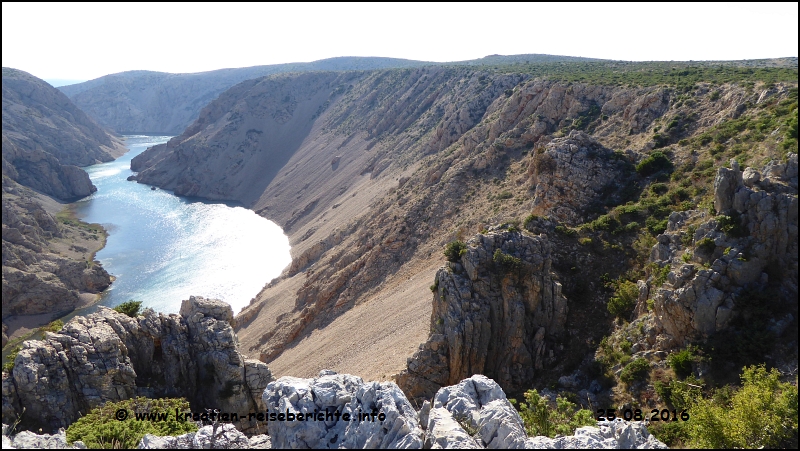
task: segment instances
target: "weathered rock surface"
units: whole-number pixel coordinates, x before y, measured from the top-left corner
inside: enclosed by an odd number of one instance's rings
[[[542,368],[548,357],[548,343],[563,332],[567,311],[567,303],[551,266],[549,242],[542,236],[531,237],[517,232],[493,229],[485,235],[479,234],[467,242],[467,249],[459,261],[439,270],[436,276],[430,336],[408,362],[408,367],[397,378],[398,383],[410,397],[417,399],[428,398],[441,387],[456,383],[472,374],[487,374],[507,390],[520,390],[530,386],[536,370]],[[498,257],[507,259],[505,265]]]
[[[179,315],[156,314],[151,309],[135,319],[106,308],[86,317],[77,317],[65,325],[59,333],[47,333],[44,341],[26,341],[18,355],[11,373],[2,373],[3,421],[13,421],[25,408],[22,427],[52,430],[67,426],[84,413],[107,401],[118,401],[135,396],[158,397],[186,397],[196,412],[210,407],[225,412],[256,412],[259,406],[252,393],[260,393],[271,379],[269,370],[264,363],[245,360],[238,349],[238,342],[230,323],[233,317],[231,307],[221,301],[193,297],[183,301]],[[244,421],[239,424],[245,431],[255,425]]]
[[[734,313],[734,301],[744,288],[764,289],[769,281],[766,271],[769,266],[780,269],[781,276],[779,282],[782,294],[787,300],[796,299],[798,292],[798,215],[797,154],[790,154],[786,163],[770,162],[761,172],[749,167],[743,174],[734,160],[731,169],[720,168],[714,183],[715,207],[720,214],[729,216],[734,224],[721,224],[717,218],[707,219],[702,211],[673,213],[670,217],[667,231],[658,237],[658,242],[652,250],[651,262],[672,267],[667,283],[662,287],[649,286],[650,296],[654,301],[654,333],[648,336],[647,345],[662,349],[686,344],[694,339],[707,337],[727,327]],[[685,247],[679,231],[686,223],[702,221],[697,227],[692,238],[691,258],[689,262],[680,262]],[[714,245],[709,248],[695,247],[706,238]],[[734,227],[727,233],[722,230],[723,226]]]
[[[3,98],[2,151],[2,173],[24,185],[63,200],[70,200],[86,196],[96,190],[85,172],[78,167],[112,160],[126,151],[120,141],[98,125],[77,107],[62,93],[45,82],[25,72],[9,68],[3,68],[2,94]]]
[[[263,435],[257,435],[249,438],[230,424],[218,424],[216,429],[211,425],[204,426],[196,432],[189,433],[174,437],[170,436],[156,436],[149,434],[145,435],[136,449],[272,449],[269,436]]]
[[[80,302],[80,293],[99,293],[111,284],[111,277],[99,264],[90,260],[91,252],[83,247],[81,251],[73,251],[71,256],[59,253],[52,244],[53,240],[66,241],[83,231],[59,224],[26,189],[4,176],[2,203],[2,294],[3,320],[12,315],[52,314],[69,312]],[[99,248],[100,242],[92,241]]]
[[[621,419],[613,421],[598,422],[598,427],[585,426],[576,430],[573,436],[550,438],[541,436],[528,438],[525,443],[525,449],[669,449],[666,445],[650,434],[642,422],[627,422]]]
[[[598,423],[598,427],[581,427],[574,436],[551,438],[526,436],[523,421],[496,382],[482,375],[475,375],[455,385],[441,388],[431,403],[427,401],[419,412],[415,411],[398,387],[392,383],[365,382],[360,378],[323,369],[318,378],[306,379],[283,377],[269,384],[262,395],[269,412],[294,415],[295,420],[272,421],[268,423],[270,435],[256,435],[249,438],[230,424],[206,425],[196,432],[174,437],[145,435],[137,449],[269,449],[273,447],[291,449],[380,448],[421,449],[530,449],[535,448],[558,449],[593,448],[644,449],[666,449],[665,445],[650,435],[642,423],[619,421]],[[22,432],[12,437],[3,436],[4,447],[66,447],[65,433],[61,430],[52,436]],[[358,418],[360,412],[371,414],[370,419]],[[82,447],[82,443],[75,442],[75,447]]]
[[[554,139],[545,146],[543,150],[533,158],[533,172],[530,182],[534,187],[533,214],[548,215],[560,221],[573,225],[586,222],[588,210],[602,211],[604,205],[619,204],[625,188],[635,175],[629,162],[623,157],[617,158],[614,152],[604,147],[587,133],[572,131],[567,137]]]
[[[268,426],[273,445],[279,448],[422,448],[422,431],[419,427],[417,414],[400,389],[392,382],[373,382],[365,383],[358,377],[323,370],[318,378],[306,379],[283,377],[269,384],[263,395],[263,400],[270,412],[286,413],[294,415],[322,415],[325,421],[315,421],[308,418],[304,421],[270,421]],[[382,422],[375,417],[368,419],[359,418],[360,414],[373,414],[386,415]],[[335,412],[341,413],[341,417],[335,416]],[[349,420],[344,419],[345,414],[349,416]]]

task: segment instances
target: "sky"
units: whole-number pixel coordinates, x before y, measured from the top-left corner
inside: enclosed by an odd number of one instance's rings
[[[148,70],[177,73],[198,72],[224,68],[311,61],[338,56],[378,56],[440,62],[470,60],[493,54],[505,55],[534,53],[635,61],[670,60],[731,60],[798,56],[798,3],[686,3],[682,4],[624,3],[584,4],[545,3],[347,4],[213,4],[201,3],[159,4],[2,3],[2,66],[23,70],[43,79],[85,80],[128,70]]]

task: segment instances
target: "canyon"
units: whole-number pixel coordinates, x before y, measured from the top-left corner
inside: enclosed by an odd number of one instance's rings
[[[180,395],[200,404],[310,408],[309,391],[351,409],[374,402],[391,407],[403,435],[367,433],[367,427],[307,429],[299,439],[275,426],[268,430],[273,444],[310,447],[318,440],[360,445],[371,437],[385,445],[492,447],[492,437],[504,436],[503,446],[580,446],[626,435],[638,446],[664,446],[647,440],[647,431],[584,431],[585,442],[545,442],[519,431],[491,426],[516,410],[483,412],[483,407],[543,386],[574,395],[581,403],[660,406],[669,401],[654,387],[674,375],[669,356],[700,347],[706,358],[690,364],[690,374],[725,382],[745,365],[764,362],[788,372],[797,365],[797,58],[719,63],[641,63],[573,61],[503,63],[487,57],[486,64],[437,65],[409,62],[388,69],[285,72],[194,88],[189,83],[173,90],[187,107],[175,116],[137,114],[110,125],[118,130],[151,127],[141,118],[152,117],[181,133],[132,159],[133,180],[173,191],[176,195],[237,202],[280,225],[291,240],[292,263],[236,315],[214,301],[189,298],[179,316],[152,313],[130,319],[109,310],[70,323],[41,342],[27,342],[3,380],[4,421],[46,396],[28,383],[43,369],[64,391],[62,417],[44,418],[50,431],[71,423],[77,410],[146,392],[151,396]],[[163,75],[132,73],[74,88],[70,96],[93,105],[109,104],[107,87],[133,79],[158,91]],[[53,357],[64,349],[71,362],[114,361],[118,376],[92,373],[75,378]],[[226,354],[225,363],[188,342],[197,337]],[[101,123],[116,115],[87,105],[88,113]],[[634,361],[647,366],[645,379],[628,378]],[[6,197],[4,193],[4,316],[6,309]],[[38,235],[56,232],[39,212]],[[201,379],[215,385],[209,394],[191,391]],[[172,438],[172,446],[198,439],[199,435]],[[7,183],[4,91],[4,190]],[[752,346],[741,345],[751,333],[759,340]],[[469,386],[485,388],[465,399]],[[86,343],[95,330],[103,339]]]

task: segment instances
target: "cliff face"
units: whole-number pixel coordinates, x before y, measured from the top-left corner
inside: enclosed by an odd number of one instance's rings
[[[62,200],[71,200],[86,196],[95,190],[86,173],[77,167],[113,160],[126,151],[121,142],[99,126],[68,99],[65,95],[42,80],[15,69],[3,68],[2,93],[3,97],[2,166],[3,174],[20,183]]]
[[[534,373],[553,361],[551,350],[565,332],[568,305],[553,269],[550,242],[542,237],[529,237],[517,232],[492,230],[485,235],[481,234],[466,243],[466,251],[457,261],[438,271],[433,287],[433,311],[431,315],[431,335],[409,361],[408,369],[398,376],[397,382],[411,398],[429,398],[441,387],[456,383],[471,374],[484,374],[496,380],[507,390],[518,392],[532,385]]]
[[[264,411],[260,396],[272,377],[265,364],[244,358],[239,352],[236,337],[231,326],[233,316],[230,306],[220,301],[193,297],[182,302],[180,315],[164,315],[148,310],[136,319],[103,307],[99,313],[73,319],[58,333],[47,333],[43,341],[25,341],[11,373],[3,373],[3,422],[12,423],[25,410],[22,422],[22,428],[53,430],[68,426],[82,414],[108,401],[124,400],[136,396],[155,397],[187,397],[196,412],[206,407],[218,408],[224,412],[248,412]],[[255,420],[241,422],[240,427],[245,431],[255,426]]]

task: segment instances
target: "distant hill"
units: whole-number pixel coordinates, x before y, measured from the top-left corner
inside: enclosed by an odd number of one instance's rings
[[[599,62],[604,60],[553,55],[528,54],[524,55],[491,55],[478,59],[458,62],[440,63],[381,57],[339,57],[304,63],[294,63],[225,69],[199,73],[181,74],[147,71],[131,71],[109,75],[92,80],[59,88],[84,111],[100,123],[120,132],[179,134],[199,116],[200,110],[227,89],[243,81],[277,73],[319,71],[368,70],[417,67],[429,65],[446,65],[479,66],[565,62]]]
[[[94,189],[87,174],[78,167],[112,160],[126,151],[120,140],[104,129],[71,102],[67,96],[44,81],[25,72],[9,68],[2,68],[2,170],[4,175],[21,184],[62,200],[69,200],[89,195]]]
[[[147,71],[132,71],[109,75],[85,82],[59,88],[84,111],[100,123],[120,132],[153,132],[169,134],[179,134],[199,116],[200,110],[227,89],[243,81],[273,74],[291,72],[361,70],[415,67],[432,63],[392,58],[370,57],[339,57],[306,63],[292,63],[241,68],[222,69],[213,71],[187,74],[177,74]]]

